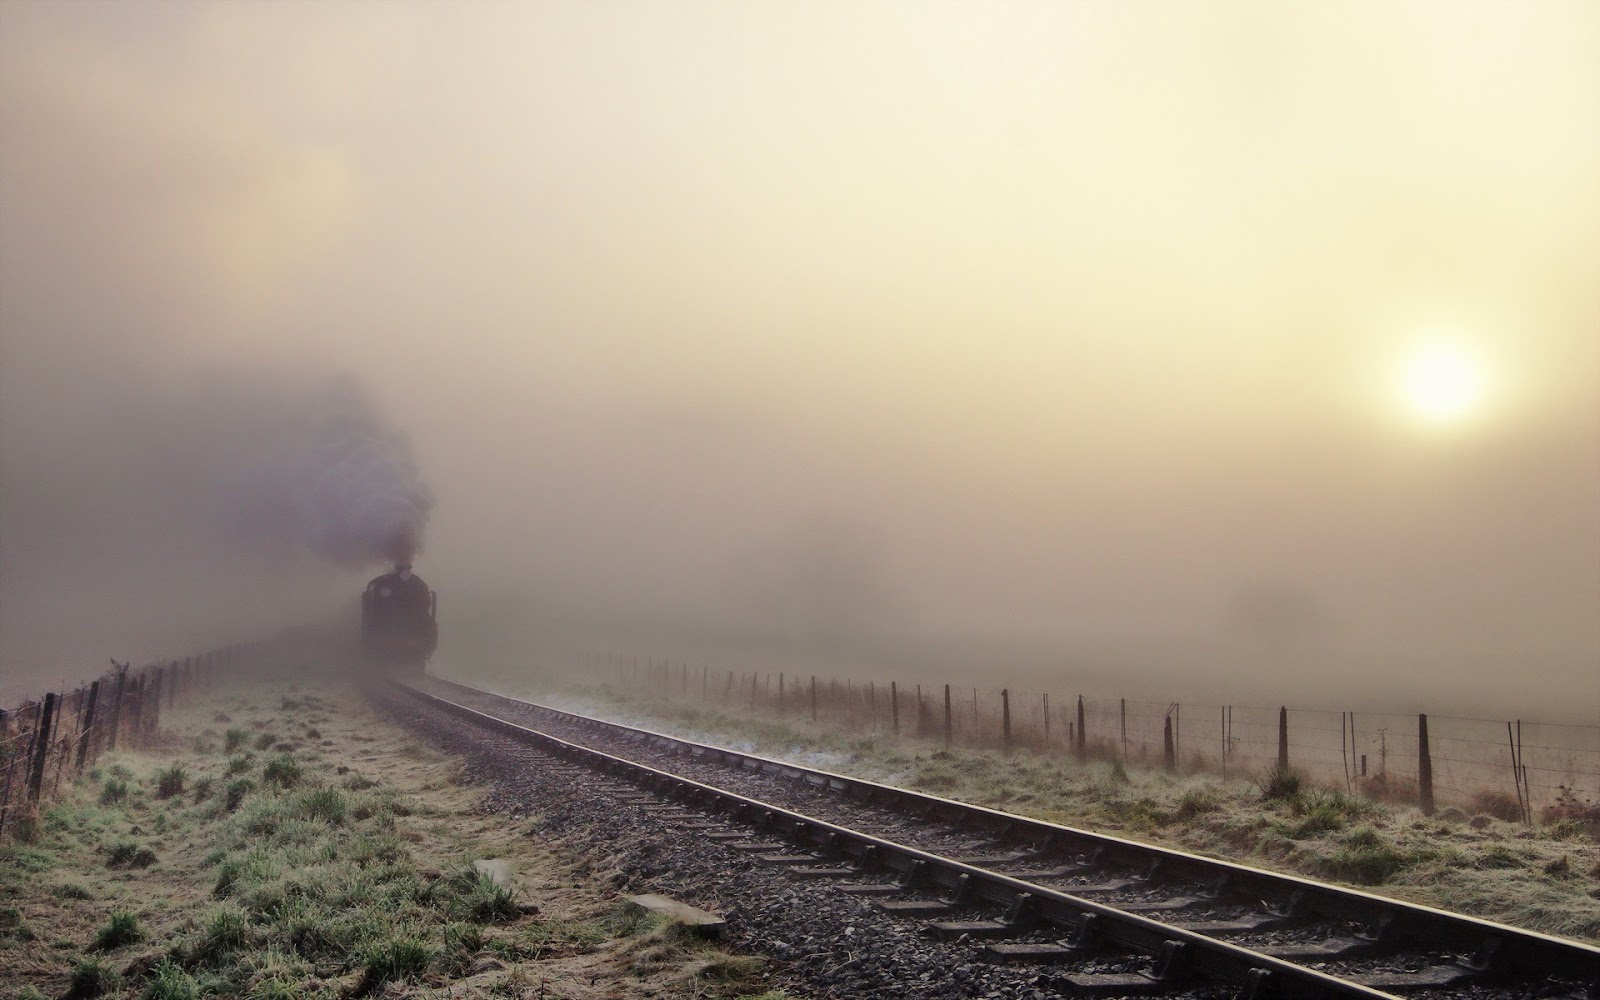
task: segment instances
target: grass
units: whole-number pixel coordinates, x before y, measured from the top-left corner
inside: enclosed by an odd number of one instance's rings
[[[146,933],[137,916],[129,911],[118,911],[113,913],[110,919],[100,930],[96,936],[94,946],[96,950],[107,951],[144,940]]]
[[[678,701],[661,701],[637,692],[579,683],[564,689],[534,688],[521,678],[483,678],[499,691],[708,742],[751,747],[757,754],[804,759],[820,767],[1022,814],[1295,873],[1373,887],[1406,899],[1567,936],[1600,941],[1600,896],[1586,892],[1600,874],[1600,806],[1569,795],[1541,814],[1542,824],[1529,828],[1509,822],[1518,816],[1516,800],[1490,794],[1470,803],[1471,811],[1449,809],[1425,818],[1415,806],[1415,788],[1400,780],[1368,780],[1361,794],[1312,782],[1293,770],[1270,769],[1246,780],[1224,781],[1210,774],[1174,775],[1114,758],[1079,762],[1066,754],[1042,755],[1023,748],[1009,755],[881,732],[851,732],[793,717],[782,718]],[[1505,853],[1487,848],[1506,844]]]
[[[662,944],[661,961],[640,962],[632,935],[623,935],[602,917],[611,903],[521,824],[483,818],[477,806],[481,791],[452,781],[441,758],[408,735],[376,721],[346,700],[335,712],[310,693],[295,696],[301,720],[278,715],[279,699],[215,703],[193,714],[192,729],[162,740],[160,751],[126,752],[100,762],[98,782],[85,781],[39,820],[36,844],[0,841],[0,967],[29,970],[3,995],[166,997],[341,998],[362,995],[449,995],[465,999],[536,994],[548,980],[546,995],[688,995],[723,1000],[759,991],[741,988],[754,965],[699,942]],[[304,732],[313,722],[327,745],[314,749],[249,755],[258,734]],[[538,903],[474,870],[470,858],[510,857],[520,885],[539,885]],[[111,869],[94,881],[63,876],[92,864]],[[205,730],[221,715],[235,721],[227,735]],[[181,725],[183,709],[163,714],[163,725]]]

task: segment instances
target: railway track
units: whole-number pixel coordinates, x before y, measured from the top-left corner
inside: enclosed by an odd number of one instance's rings
[[[402,690],[418,701],[579,768],[603,774],[597,786],[705,841],[760,859],[793,878],[873,901],[885,913],[920,922],[922,933],[979,951],[984,962],[1039,964],[1053,992],[1122,996],[1153,994],[1312,998],[1406,995],[1443,998],[1600,997],[1600,948],[1332,885],[1085,831],[536,705],[438,678],[426,678]]]

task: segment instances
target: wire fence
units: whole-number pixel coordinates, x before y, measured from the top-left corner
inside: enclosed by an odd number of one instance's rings
[[[631,691],[767,715],[801,718],[850,730],[934,740],[953,746],[1032,751],[1161,767],[1176,773],[1208,772],[1255,781],[1278,766],[1379,799],[1417,804],[1431,814],[1440,803],[1527,822],[1575,813],[1600,815],[1600,726],[1538,723],[1453,716],[1143,701],[1032,690],[911,684],[779,673],[741,673],[655,658],[590,653],[579,660],[586,678],[610,677]]]
[[[107,751],[145,747],[158,735],[162,711],[189,702],[215,685],[219,676],[235,676],[241,667],[258,657],[262,643],[235,644],[196,656],[137,668],[113,662],[113,668],[97,679],[67,693],[47,693],[42,699],[26,701],[11,710],[0,709],[0,837],[36,820],[39,805],[57,795],[64,782],[69,785]]]

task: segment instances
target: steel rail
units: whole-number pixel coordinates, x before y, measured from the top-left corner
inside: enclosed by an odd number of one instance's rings
[[[523,709],[530,709],[581,726],[624,733],[659,746],[729,765],[801,780],[875,806],[960,825],[961,829],[1033,844],[1050,852],[1095,854],[1098,863],[1155,873],[1161,880],[1223,886],[1230,896],[1294,900],[1295,916],[1314,914],[1336,920],[1354,920],[1383,935],[1383,941],[1404,940],[1456,950],[1474,951],[1490,970],[1528,978],[1556,978],[1586,984],[1591,997],[1600,997],[1600,947],[1449,911],[1292,875],[1071,827],[754,754],[711,745],[522,700],[430,675],[429,680],[468,695],[492,698]]]
[[[1108,944],[1155,957],[1162,966],[1163,982],[1176,987],[1192,975],[1240,986],[1248,998],[1282,997],[1295,999],[1354,998],[1393,1000],[1391,994],[1089,900],[881,838],[542,733],[408,685],[398,685],[407,694],[444,711],[555,754],[628,779],[668,795],[784,835],[792,841],[856,863],[864,873],[877,872],[899,875],[907,889],[947,890],[958,902],[987,902],[1041,922],[1079,931],[1084,945]]]

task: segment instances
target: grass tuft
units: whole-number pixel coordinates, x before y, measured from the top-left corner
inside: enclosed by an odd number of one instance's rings
[[[425,973],[434,956],[433,950],[424,942],[410,938],[398,938],[384,941],[367,950],[360,992],[369,993],[390,982],[403,982],[415,980]]]
[[[231,754],[245,746],[250,736],[246,729],[234,727],[227,730],[224,739],[224,751]]]
[[[129,788],[126,779],[118,777],[108,780],[103,786],[99,798],[99,802],[103,807],[123,802],[128,798]]]
[[[182,765],[175,764],[160,772],[158,778],[157,798],[164,800],[180,794],[184,791],[184,785],[187,774],[186,769]]]
[[[1303,782],[1300,774],[1287,767],[1275,766],[1257,783],[1263,801],[1283,801],[1292,800],[1300,794]]]
[[[197,1000],[200,995],[200,987],[198,982],[180,966],[167,957],[156,969],[153,976],[140,996],[142,1000]]]
[[[145,936],[145,932],[136,914],[126,911],[118,911],[113,913],[107,924],[102,927],[96,936],[94,946],[96,950],[107,951],[143,940]]]
[[[70,977],[68,990],[65,996],[68,1000],[84,1000],[101,996],[117,988],[120,984],[120,976],[110,964],[99,958],[83,958],[74,965]]]
[[[263,769],[263,780],[269,784],[275,784],[283,788],[290,788],[297,784],[303,775],[303,769],[290,754],[280,754],[267,762]]]

